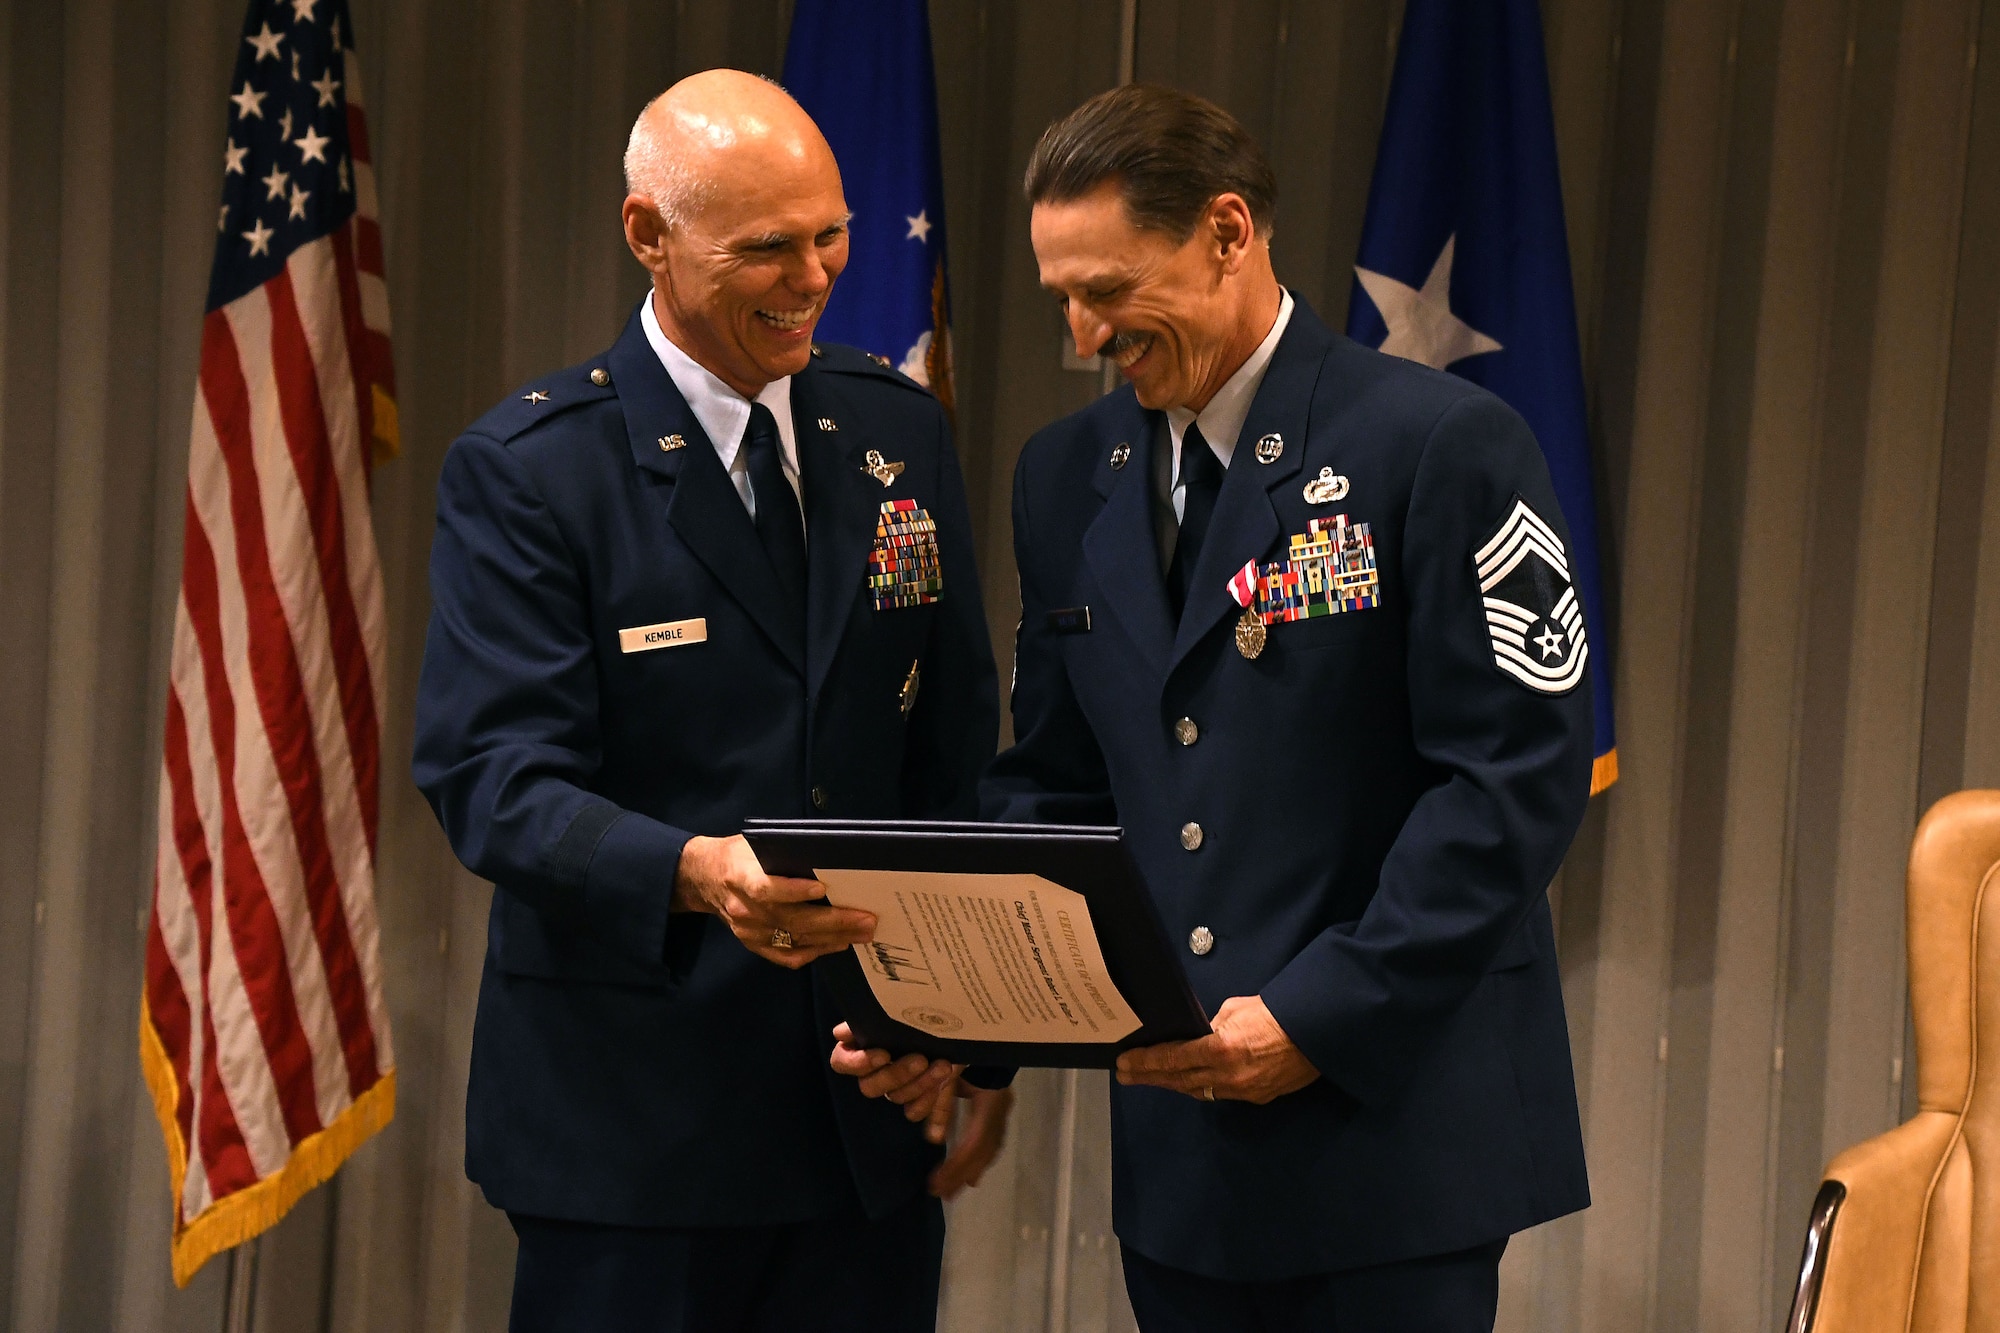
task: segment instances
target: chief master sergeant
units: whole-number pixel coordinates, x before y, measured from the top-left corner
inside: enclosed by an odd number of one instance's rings
[[[512,1323],[516,1329],[931,1329],[944,1230],[938,1198],[976,1179],[999,1145],[1009,1094],[973,1090],[970,1130],[940,1165],[957,1071],[946,1068],[899,1091],[906,1108],[867,1100],[826,1067],[835,1018],[804,962],[868,938],[873,918],[825,905],[816,882],[765,877],[738,832],[747,816],[962,817],[974,810],[977,775],[996,747],[996,685],[961,480],[942,407],[921,388],[858,351],[812,342],[815,323],[847,258],[846,208],[833,155],[807,115],[774,84],[722,69],[677,83],[638,118],[626,157],[625,235],[652,288],[608,352],[520,388],[457,439],[442,468],[432,569],[433,608],[419,697],[414,773],[463,863],[496,884],[474,1036],[467,1114],[467,1172],[519,1234]]]
[[[1166,88],[1130,85],[1097,97],[1047,129],[1025,176],[1039,277],[1062,306],[1079,355],[1110,358],[1130,383],[1028,441],[1015,472],[1013,531],[1022,602],[1012,706],[1017,743],[997,759],[986,784],[987,815],[1007,820],[1120,823],[1214,1028],[1209,1038],[1125,1053],[1112,1092],[1114,1218],[1133,1306],[1142,1330],[1473,1330],[1493,1325],[1499,1259],[1509,1234],[1587,1205],[1588,1190],[1546,890],[1587,804],[1592,752],[1586,645],[1567,576],[1567,535],[1537,443],[1511,409],[1465,380],[1365,349],[1333,333],[1274,277],[1269,244],[1277,183],[1260,148],[1220,107]],[[872,1094],[901,1086],[907,1067],[842,1045],[834,1059]]]

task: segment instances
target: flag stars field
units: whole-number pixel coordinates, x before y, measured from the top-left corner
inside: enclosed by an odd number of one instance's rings
[[[916,239],[923,243],[928,244],[928,236],[933,224],[927,219],[927,208],[914,216],[906,216],[906,221],[909,225],[909,230],[906,239]]]

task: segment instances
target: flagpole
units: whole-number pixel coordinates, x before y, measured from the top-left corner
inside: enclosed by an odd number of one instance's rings
[[[229,1250],[226,1275],[226,1292],[223,1327],[223,1333],[254,1333],[254,1304],[261,1239],[259,1234]]]

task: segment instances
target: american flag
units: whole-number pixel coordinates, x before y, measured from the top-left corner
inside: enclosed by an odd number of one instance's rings
[[[158,846],[140,1031],[141,1062],[166,1138],[174,1200],[173,1273],[183,1285],[209,1257],[267,1229],[394,1114],[394,1062],[382,989],[374,890],[385,650],[383,592],[369,504],[371,464],[394,453],[397,432],[379,223],[351,31],[343,0],[252,0],[231,79],[220,210],[192,423],[181,590],[176,609],[158,809]]]

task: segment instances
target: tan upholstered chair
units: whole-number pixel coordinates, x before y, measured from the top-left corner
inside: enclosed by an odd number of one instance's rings
[[[2000,791],[1966,791],[1937,802],[1918,827],[1909,859],[1906,905],[1909,978],[1916,1044],[1919,1111],[1905,1124],[1844,1151],[1830,1164],[1814,1207],[1788,1333],[2000,1333]]]

